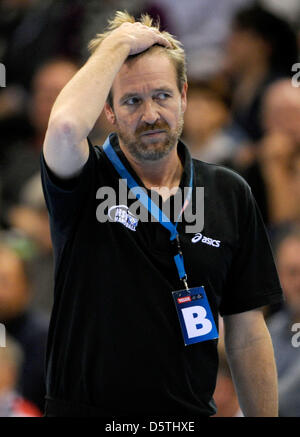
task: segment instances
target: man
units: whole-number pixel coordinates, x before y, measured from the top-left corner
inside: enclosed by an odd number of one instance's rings
[[[267,88],[279,78],[290,78],[291,66],[298,60],[298,47],[296,34],[288,22],[255,2],[252,6],[248,4],[236,12],[232,20],[231,29],[227,42],[225,52],[224,69],[232,85],[232,112],[233,120],[253,143],[259,141],[263,135],[263,127],[261,123],[261,115],[262,100]]]
[[[18,253],[6,243],[0,240],[0,322],[5,326],[7,333],[16,339],[20,344],[24,353],[24,357],[20,371],[18,387],[21,395],[29,401],[36,405],[41,412],[44,408],[45,386],[44,361],[49,321],[42,312],[32,309],[30,303],[32,297],[30,280],[27,267]]]
[[[41,161],[43,186],[49,211],[55,259],[55,292],[47,355],[47,395],[46,416],[94,416],[139,414],[150,415],[212,415],[216,411],[212,397],[217,373],[217,339],[216,330],[218,311],[225,316],[226,344],[244,414],[250,416],[277,416],[276,374],[271,341],[259,307],[281,299],[281,291],[266,235],[248,187],[240,177],[228,170],[191,160],[188,150],[179,139],[183,123],[187,88],[183,50],[175,39],[152,26],[149,16],[137,23],[125,13],[118,12],[106,33],[100,35],[89,45],[94,53],[58,96],[51,113]],[[136,200],[136,182],[147,194],[161,192],[160,204],[170,201],[168,190],[192,188],[190,203],[196,210],[196,187],[205,188],[205,225],[202,232],[188,233],[184,217],[175,229],[176,218],[171,214],[171,222],[137,220],[129,209]],[[91,145],[86,139],[103,108],[116,131],[106,142],[103,148]],[[111,218],[105,221],[98,213],[101,206],[101,187],[112,187],[118,195],[125,185],[126,190],[130,189],[128,206],[117,202],[105,214]],[[190,323],[179,324],[174,299],[179,314],[190,319]],[[149,206],[148,198],[140,193],[144,208]],[[184,302],[187,306],[180,310],[178,302]],[[196,336],[186,334],[186,330],[196,332]],[[151,204],[151,215],[155,215],[155,207]]]
[[[274,346],[274,351],[278,373],[279,413],[281,417],[300,417],[300,401],[299,397],[300,383],[299,367],[300,365],[300,352],[299,348],[300,344],[300,283],[300,230],[296,226],[287,230],[277,243],[276,256],[279,276],[282,284],[284,294],[286,298],[286,305],[268,319],[268,326]]]
[[[59,93],[77,71],[78,67],[73,61],[67,58],[56,57],[51,59],[39,66],[33,77],[32,84],[32,90],[25,123],[29,128],[29,136],[19,136],[17,141],[11,142],[6,146],[6,157],[0,177],[3,183],[2,196],[3,204],[0,210],[0,220],[7,228],[19,230],[21,234],[33,239],[37,250],[31,259],[32,288],[33,292],[32,305],[49,315],[53,304],[53,280],[52,276],[53,264],[52,247],[49,230],[49,222],[41,187],[39,158],[51,111],[54,102]],[[41,198],[39,198],[39,189],[41,193]],[[33,200],[34,192],[37,194]]]
[[[300,220],[299,199],[299,182],[297,174],[297,165],[300,153],[300,126],[299,122],[300,112],[300,89],[293,86],[290,78],[277,81],[267,89],[262,102],[261,118],[264,129],[264,135],[258,144],[256,152],[245,167],[239,166],[240,172],[250,185],[258,204],[265,223],[272,230],[273,234],[289,223]]]
[[[5,342],[5,347],[0,347],[0,417],[40,417],[41,413],[35,405],[20,395],[18,388],[19,374],[22,366],[23,356],[23,352],[21,346],[13,337],[6,335]]]

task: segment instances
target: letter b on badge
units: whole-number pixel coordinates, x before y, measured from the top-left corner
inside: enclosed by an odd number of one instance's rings
[[[181,329],[184,340],[184,344],[188,345],[218,338],[218,332],[210,306],[203,286],[185,290],[173,291],[173,296],[179,319]]]
[[[192,338],[208,334],[212,329],[212,324],[210,320],[206,318],[207,312],[203,306],[190,306],[192,307],[183,308],[181,309],[185,324],[187,332],[189,338]]]

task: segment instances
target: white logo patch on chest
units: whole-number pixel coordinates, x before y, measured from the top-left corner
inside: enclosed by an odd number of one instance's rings
[[[117,205],[110,207],[108,213],[109,217],[112,221],[121,223],[122,224],[127,228],[133,231],[135,231],[139,221],[139,219],[134,216],[129,210],[129,208],[125,205]]]

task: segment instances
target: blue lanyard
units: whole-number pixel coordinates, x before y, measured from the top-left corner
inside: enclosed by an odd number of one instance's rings
[[[178,271],[179,277],[183,282],[186,289],[188,289],[186,272],[184,267],[183,256],[180,245],[179,234],[177,230],[178,221],[185,208],[189,202],[191,197],[193,184],[193,171],[192,162],[191,160],[190,173],[189,190],[183,207],[178,217],[175,226],[146,193],[144,190],[141,190],[139,185],[125,167],[114,150],[108,137],[103,145],[103,149],[107,157],[121,177],[123,179],[127,181],[127,185],[139,201],[151,214],[158,222],[170,232],[170,242],[176,242],[177,252],[174,256],[174,260]]]

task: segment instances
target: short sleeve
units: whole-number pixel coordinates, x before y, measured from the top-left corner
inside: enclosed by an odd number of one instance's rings
[[[229,315],[251,310],[266,305],[277,303],[283,300],[281,287],[267,231],[263,222],[261,214],[248,184],[244,183],[243,192],[239,201],[239,209],[240,223],[238,233],[238,244],[235,251],[220,306],[220,315]]]
[[[55,231],[61,234],[66,233],[70,229],[83,206],[88,193],[90,193],[95,180],[95,170],[97,157],[94,148],[88,138],[89,152],[89,157],[80,174],[75,178],[66,180],[58,178],[49,168],[46,162],[42,150],[40,157],[41,175],[43,191],[50,219],[50,224],[55,226]]]

